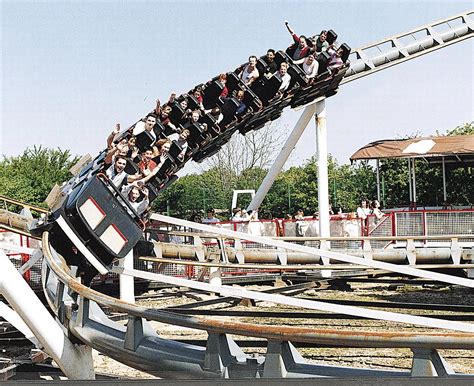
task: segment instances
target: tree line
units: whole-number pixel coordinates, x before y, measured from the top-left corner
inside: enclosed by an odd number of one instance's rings
[[[229,216],[233,189],[258,189],[278,148],[278,142],[270,133],[282,138],[276,129],[270,127],[259,133],[250,133],[243,137],[239,136],[226,148],[208,162],[208,168],[197,174],[190,174],[182,177],[160,194],[153,204],[153,210],[182,218],[188,218],[197,211],[203,213],[210,207],[216,209],[221,218],[225,219]],[[21,156],[5,157],[0,161],[0,194],[36,205],[45,206],[44,200],[53,186],[70,178],[69,170],[80,158],[72,155],[69,150],[51,149],[34,146],[25,150]],[[281,172],[260,207],[260,218],[283,217],[287,214],[294,214],[300,207],[308,215],[318,209],[317,165],[315,159],[311,158],[302,165],[293,167]],[[332,206],[347,212],[355,210],[361,198],[376,199],[377,193],[375,167],[368,162],[358,162],[351,165],[339,163],[330,155],[328,160],[329,194]],[[409,202],[408,181],[408,165],[406,159],[380,160],[382,204],[384,208],[407,206]],[[417,202],[425,206],[443,206],[442,168],[418,161],[416,168]],[[474,171],[472,167],[451,168],[447,164],[446,175],[449,204],[455,206],[474,206]],[[449,130],[446,135],[474,134],[474,122]],[[237,204],[244,207],[250,203],[250,197],[242,197]]]

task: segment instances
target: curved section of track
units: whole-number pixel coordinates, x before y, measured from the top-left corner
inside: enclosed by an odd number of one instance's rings
[[[373,347],[450,348],[474,349],[474,334],[458,333],[439,334],[433,333],[393,333],[359,332],[280,326],[268,326],[181,315],[177,313],[147,308],[124,302],[92,290],[82,285],[70,274],[69,269],[60,256],[49,247],[48,232],[43,234],[44,268],[44,287],[48,301],[59,319],[68,327],[70,332],[84,343],[115,359],[142,370],[157,372],[163,376],[174,377],[190,376],[219,377],[237,371],[249,374],[265,373],[265,366],[271,345],[266,357],[256,359],[247,357],[225,334],[233,334],[261,338],[290,347],[289,341],[317,344],[328,344],[355,347]],[[147,325],[144,319],[207,331],[210,337],[206,349],[199,347],[162,339]],[[320,374],[329,370],[322,371],[320,366],[301,363],[295,365],[288,375],[298,377],[307,374]],[[99,306],[104,306],[117,311],[125,313],[129,316],[127,327],[114,322],[107,318]],[[359,375],[408,375],[401,372],[388,372],[359,369]]]

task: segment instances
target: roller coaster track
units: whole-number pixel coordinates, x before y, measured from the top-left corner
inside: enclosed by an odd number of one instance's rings
[[[434,51],[473,37],[474,25],[474,11],[468,11],[449,18],[425,25],[412,30],[356,49],[352,51],[350,56],[351,62],[350,66],[341,84],[347,83],[360,78],[416,58]]]
[[[339,306],[337,310],[350,315],[393,320],[458,331],[447,333],[360,332],[298,327],[259,325],[182,315],[175,312],[145,308],[104,295],[80,284],[63,259],[50,245],[49,234],[46,230],[42,235],[43,263],[43,285],[47,300],[58,321],[80,342],[122,362],[142,370],[155,372],[165,377],[190,377],[195,376],[211,378],[262,377],[349,376],[395,376],[426,375],[427,371],[423,364],[427,361],[433,366],[431,375],[455,376],[436,349],[474,349],[474,326],[468,323],[395,315],[372,310],[363,310]],[[473,37],[473,12],[470,11],[354,50],[351,54],[354,58],[345,72],[341,84],[346,83],[464,40]],[[338,345],[346,347],[409,347],[414,353],[412,372],[360,369],[309,364],[299,355],[291,342]],[[226,296],[264,300],[334,312],[335,307],[327,304],[310,305],[304,301],[283,296],[267,294],[173,278],[147,272],[140,272],[115,266],[113,271],[119,274],[137,276],[217,293]],[[163,339],[147,324],[147,320],[202,330],[209,334],[206,348]],[[233,334],[266,339],[268,343],[265,356],[252,358],[242,352],[228,334]],[[290,248],[297,252],[320,256],[323,263],[332,257],[356,264],[361,262],[358,258],[337,255],[332,252],[296,245]],[[127,327],[113,322],[103,313],[102,306],[128,315]],[[392,265],[367,260],[363,265],[384,269]],[[300,96],[298,104],[309,103],[319,96],[314,94]],[[420,273],[420,277],[435,277],[451,281],[447,276]],[[459,279],[460,284],[472,287],[472,280]],[[22,227],[9,225],[9,229],[26,232]],[[282,241],[273,241],[274,246],[284,245]],[[414,272],[404,267],[397,272]],[[9,204],[21,205],[11,199]],[[29,207],[40,212],[43,208]],[[235,234],[238,239],[244,236]]]
[[[303,360],[290,342],[300,342],[351,347],[410,347],[413,351],[437,348],[474,348],[474,326],[465,325],[472,333],[402,333],[360,332],[280,326],[259,325],[182,315],[170,310],[151,309],[120,301],[81,285],[70,273],[68,267],[58,254],[49,247],[48,233],[43,235],[46,270],[45,292],[50,305],[56,314],[63,315],[63,321],[77,338],[111,357],[140,369],[168,377],[218,377],[261,376],[273,377],[277,376],[298,377],[311,375],[366,376],[409,376],[408,372],[372,370],[312,365]],[[206,348],[161,339],[147,326],[144,319],[207,331],[209,337]],[[266,357],[251,358],[244,354],[227,334],[233,334],[268,339]],[[108,319],[98,305],[129,315],[127,327]],[[76,293],[75,300],[69,296]],[[280,367],[280,359],[284,365]]]

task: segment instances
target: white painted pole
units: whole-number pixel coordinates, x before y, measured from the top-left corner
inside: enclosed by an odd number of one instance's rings
[[[12,308],[16,311],[36,337],[45,350],[56,362],[67,377],[71,379],[95,379],[91,347],[79,346],[72,343],[64,334],[61,328],[56,322],[15,268],[4,252],[0,250],[0,272],[2,272],[0,279],[0,292],[8,302]]]
[[[379,159],[377,159],[376,162],[376,174],[377,192],[377,199],[380,204],[381,201],[380,182],[380,180]]]
[[[413,199],[414,209],[418,208],[416,203],[417,201],[416,188],[416,182],[415,165],[415,158],[412,159],[413,164],[412,166],[413,184]]]
[[[316,129],[317,155],[318,169],[318,191],[319,213],[319,219],[320,237],[330,237],[329,195],[328,176],[328,162],[327,139],[326,120],[325,99],[322,100],[317,102],[315,115]]]
[[[301,136],[310,121],[312,116],[315,114],[316,108],[315,104],[311,104],[306,107],[288,138],[282,148],[259,188],[248,207],[246,211],[255,210],[259,208],[272,185]]]
[[[446,205],[447,203],[447,196],[446,181],[446,177],[445,162],[445,158],[446,157],[442,156],[442,169],[443,187],[443,205]]]
[[[411,159],[409,158],[407,159],[408,163],[408,168],[409,186],[409,205],[410,209],[411,209],[413,202],[412,182]]]
[[[321,237],[330,237],[329,194],[328,169],[327,133],[326,120],[325,99],[316,102],[315,122],[316,126],[317,165],[318,163],[318,187],[319,233]],[[320,272],[322,277],[328,278],[332,276],[332,270],[323,270]],[[330,241],[321,241],[320,249],[330,249]],[[322,258],[323,261],[328,261],[328,259]]]
[[[120,297],[121,300],[134,304],[135,303],[134,288],[134,278],[129,276],[119,275]],[[133,250],[131,250],[124,258],[122,262],[122,266],[126,269],[134,269],[133,261],[134,263],[133,256]]]

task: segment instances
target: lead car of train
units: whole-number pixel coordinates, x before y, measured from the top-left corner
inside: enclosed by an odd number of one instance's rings
[[[293,62],[290,56],[294,47],[290,47],[285,51],[278,51],[274,59],[278,68],[285,61],[288,65],[288,73],[291,77],[290,85],[284,93],[278,93],[282,81],[276,77],[261,77],[249,88],[238,75],[238,70],[226,73],[228,97],[224,99],[219,96],[224,86],[218,76],[199,86],[202,91],[202,104],[206,111],[218,105],[223,115],[222,121],[217,123],[215,116],[209,113],[202,115],[199,121],[186,126],[189,131],[185,153],[177,141],[172,142],[169,150],[154,177],[147,182],[150,202],[164,189],[177,178],[175,174],[189,159],[199,162],[216,153],[230,138],[237,131],[242,134],[259,129],[267,123],[280,117],[284,108],[289,106],[293,108],[307,104],[318,98],[334,95],[349,66],[348,59],[350,48],[345,44],[336,47],[342,60],[342,65],[335,71],[328,71],[329,50],[315,55],[319,65],[318,75],[309,81],[302,68]],[[31,232],[38,235],[48,229],[50,242],[56,251],[61,254],[70,265],[78,267],[77,276],[82,278],[83,283],[88,284],[97,273],[106,274],[115,259],[123,258],[129,253],[140,248],[145,251],[152,249],[143,238],[145,223],[116,186],[105,176],[107,150],[103,150],[100,154],[84,166],[78,174],[62,185],[60,193],[51,206],[51,215],[34,222]],[[192,90],[167,103],[170,108],[169,119],[178,130],[182,128],[180,120],[185,113],[182,102],[185,98],[189,109],[199,108],[201,104],[193,95]],[[167,128],[158,120],[153,128],[154,136],[146,130],[136,136],[136,146],[142,151],[147,148],[157,139],[167,137]],[[240,102],[235,96],[240,89],[244,92],[244,102],[247,107],[245,114],[237,116],[236,111]],[[130,136],[135,125],[116,136],[116,142]],[[330,45],[336,45],[336,32],[329,30],[327,40]],[[264,55],[256,61],[261,74],[266,64]],[[126,170],[130,173],[137,171],[137,166],[129,159]]]

